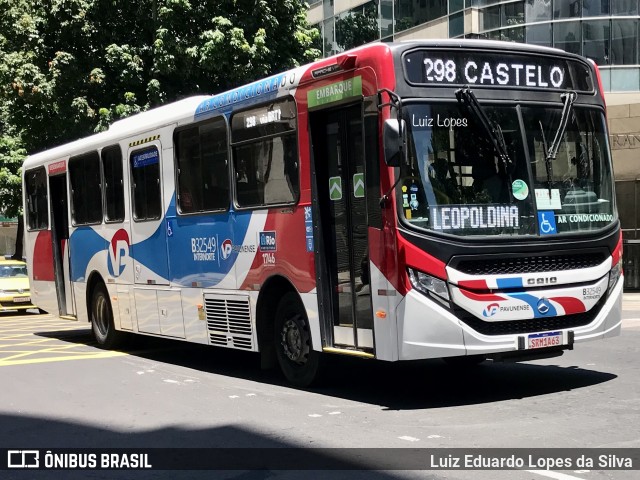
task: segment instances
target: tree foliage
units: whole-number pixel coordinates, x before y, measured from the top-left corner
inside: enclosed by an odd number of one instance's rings
[[[106,128],[113,121],[143,110],[193,94],[214,93],[315,59],[321,53],[312,46],[319,33],[307,25],[305,5],[299,0],[140,0],[133,2],[110,0],[0,0],[0,202],[0,209],[11,215],[20,202],[18,168],[26,153],[34,153]]]
[[[373,41],[379,37],[379,31],[377,7],[373,4],[368,4],[360,11],[352,11],[342,16],[336,20],[335,25],[336,42],[341,49],[347,50]]]

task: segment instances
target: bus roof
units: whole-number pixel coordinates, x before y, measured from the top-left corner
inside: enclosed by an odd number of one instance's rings
[[[24,163],[23,169],[31,168],[31,166],[92,150],[115,143],[127,137],[138,135],[163,125],[193,118],[196,107],[205,99],[210,97],[201,95],[190,97],[171,103],[122,119],[111,124],[108,130],[29,156]]]
[[[511,42],[495,40],[473,39],[431,39],[429,40],[410,40],[387,43],[392,50],[399,49],[406,49],[414,46],[419,47],[436,48],[440,47],[447,48],[496,49],[508,51],[515,51],[546,54],[577,57],[582,58],[574,54],[569,53],[563,50],[555,48],[515,42]]]

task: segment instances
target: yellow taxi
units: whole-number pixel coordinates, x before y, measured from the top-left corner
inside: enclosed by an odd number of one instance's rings
[[[12,310],[17,310],[23,312],[29,309],[36,308],[31,301],[29,281],[25,262],[14,260],[0,260],[0,312]]]

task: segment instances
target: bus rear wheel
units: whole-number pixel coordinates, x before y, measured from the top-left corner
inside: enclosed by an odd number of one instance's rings
[[[93,292],[91,306],[91,316],[92,330],[97,343],[104,348],[109,349],[116,347],[121,341],[122,337],[122,333],[117,331],[114,324],[112,308],[107,290],[103,284],[98,284]]]
[[[275,316],[274,341],[279,365],[286,379],[292,384],[298,387],[307,387],[317,380],[320,370],[320,353],[313,349],[309,324],[305,310],[296,293],[290,292],[283,296],[278,305]]]

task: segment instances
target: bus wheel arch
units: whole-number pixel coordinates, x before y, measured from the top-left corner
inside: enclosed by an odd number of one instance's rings
[[[283,295],[289,292],[296,292],[295,288],[286,278],[276,275],[268,279],[262,287],[258,297],[256,309],[256,324],[258,345],[261,358],[261,367],[264,369],[276,368],[278,364],[274,344],[273,329],[274,331],[275,314],[280,300]]]
[[[108,290],[101,276],[96,272],[92,272],[87,282],[87,289],[86,294],[88,315],[94,337],[97,343],[102,347],[109,349],[116,347],[120,344],[124,334],[116,329],[114,319],[113,311]]]
[[[276,276],[269,279],[262,288],[257,303],[257,323],[258,343],[261,354],[261,363],[263,368],[270,368],[279,365],[287,380],[296,386],[305,387],[314,382],[319,373],[320,361],[320,353],[313,350],[309,320],[301,298],[298,292],[288,280],[280,276]]]
[[[92,313],[91,309],[92,305],[92,298],[94,290],[98,284],[106,284],[99,272],[94,271],[89,274],[87,278],[85,295],[86,299],[86,305],[88,316],[88,320],[91,324],[92,320]]]

